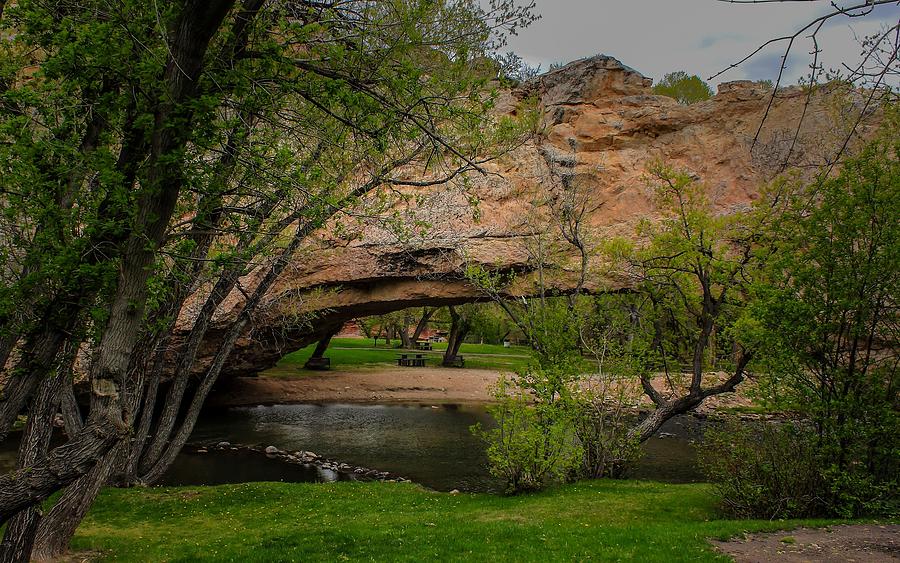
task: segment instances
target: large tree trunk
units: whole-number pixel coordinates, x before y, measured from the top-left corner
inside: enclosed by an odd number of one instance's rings
[[[54,560],[65,554],[78,526],[115,470],[125,449],[125,445],[123,441],[110,450],[91,470],[67,487],[57,502],[41,520],[37,527],[34,543],[33,556],[36,560]]]
[[[453,306],[449,306],[449,310],[451,317],[451,326],[448,337],[448,344],[443,357],[442,365],[447,366],[455,366],[455,359],[459,352],[459,350],[470,329],[470,322],[465,318],[459,315]]]
[[[67,377],[60,392],[60,412],[62,415],[64,423],[64,430],[69,438],[75,436],[83,428],[83,419],[74,392],[74,383],[71,377]]]
[[[426,307],[423,307],[423,313],[418,322],[411,339],[414,342],[418,341],[423,331],[428,326],[428,322],[433,314],[438,308],[434,308],[430,309]]]
[[[69,370],[63,366],[70,365],[75,350],[68,349],[68,363],[65,357],[56,373],[43,379],[31,405],[28,421],[24,430],[16,464],[18,470],[43,460],[47,453],[54,426],[47,421],[52,421],[58,402],[58,397],[64,381],[70,374]],[[0,562],[29,562],[35,535],[41,516],[39,508],[31,506],[14,515],[8,522],[3,540],[0,544]]]
[[[323,358],[324,354],[327,350],[333,337],[341,330],[342,326],[340,326],[326,335],[326,336],[319,340],[312,354],[304,366],[304,368],[310,369],[311,362]]]
[[[65,327],[49,326],[30,337],[20,359],[4,387],[0,407],[0,442],[5,439],[20,413],[42,380],[48,377],[52,371],[65,341],[66,334],[71,332],[77,324],[77,315],[73,312],[74,317],[69,318]]]
[[[648,415],[629,431],[629,437],[638,442],[642,443],[652,437],[658,432],[662,425],[672,418],[679,415],[684,414],[692,410],[702,402],[702,398],[689,395],[678,399],[658,406],[652,411]]]
[[[234,267],[223,273],[203,305],[195,320],[186,342],[179,356],[175,373],[166,397],[165,405],[157,424],[154,437],[149,446],[142,465],[145,470],[157,461],[164,450],[176,423],[196,357],[216,309],[225,299],[236,283],[243,268]],[[146,407],[153,408],[154,404]]]
[[[410,338],[408,331],[408,326],[401,326],[398,331],[400,337],[401,343],[402,348],[407,349],[413,348],[413,342]]]
[[[289,263],[292,256],[310,233],[320,226],[322,220],[299,225],[295,234],[288,246],[275,260],[252,294],[245,303],[237,319],[232,323],[211,364],[196,390],[192,401],[180,427],[161,456],[153,461],[153,465],[142,478],[143,482],[151,484],[158,480],[170,466],[189,438],[207,396],[215,383],[237,340],[243,332],[260,301]]]
[[[660,428],[664,424],[673,417],[690,412],[700,405],[706,398],[720,394],[734,392],[735,388],[743,381],[746,368],[752,357],[752,353],[744,352],[739,359],[732,375],[724,382],[719,385],[705,389],[699,388],[698,392],[691,391],[686,395],[672,399],[665,399],[659,392],[654,389],[647,376],[642,376],[641,381],[645,392],[657,407],[629,431],[629,437],[642,443],[652,437]]]

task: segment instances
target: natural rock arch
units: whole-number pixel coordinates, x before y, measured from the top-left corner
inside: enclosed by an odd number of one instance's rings
[[[832,157],[847,133],[831,108],[827,88],[809,97],[810,108],[800,124],[808,94],[799,88],[782,89],[766,115],[772,92],[767,85],[745,81],[720,84],[713,98],[688,106],[651,92],[651,80],[611,57],[599,56],[576,61],[502,94],[497,111],[516,113],[524,99],[536,98],[542,128],[534,138],[512,154],[490,165],[488,175],[470,174],[465,192],[449,185],[418,189],[425,196],[404,211],[428,218],[434,228],[427,235],[400,242],[376,222],[356,228],[364,235],[353,241],[340,240],[326,227],[302,252],[275,285],[245,335],[236,344],[224,376],[257,371],[271,366],[285,353],[314,342],[348,319],[412,307],[458,304],[486,299],[484,295],[465,281],[463,273],[468,264],[527,273],[531,267],[527,242],[542,219],[540,210],[529,203],[536,198],[552,198],[561,185],[575,185],[589,195],[595,209],[586,220],[593,237],[633,236],[637,222],[656,213],[644,174],[648,164],[658,160],[692,172],[711,186],[715,204],[723,213],[751,203],[762,184],[781,171],[785,162],[801,171]],[[243,295],[235,290],[218,312],[214,323],[222,326],[237,313]],[[200,364],[215,351],[222,332],[212,328],[200,356]],[[186,327],[199,298],[187,303],[180,324]],[[590,277],[588,290],[621,282]],[[572,288],[564,274],[555,280],[561,290]],[[510,289],[512,294],[528,294],[525,282]],[[750,147],[765,114],[767,118],[755,147]],[[474,193],[479,201],[476,215],[468,203]],[[576,266],[572,264],[557,264],[563,274]],[[253,287],[253,273],[243,280],[244,287]],[[545,216],[543,230],[555,228]]]

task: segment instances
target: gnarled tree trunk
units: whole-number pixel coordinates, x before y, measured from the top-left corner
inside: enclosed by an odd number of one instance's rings
[[[413,334],[411,338],[412,342],[416,342],[419,340],[422,333],[428,325],[428,321],[437,309],[438,308],[434,308],[430,309],[427,307],[423,307],[423,312],[418,322]]]
[[[36,530],[32,555],[37,560],[53,560],[65,554],[78,526],[121,461],[125,448],[125,442],[120,442],[108,452],[102,458],[91,470],[67,487],[57,502],[39,523]]]
[[[471,327],[471,324],[468,319],[458,314],[453,306],[449,306],[449,310],[451,317],[451,326],[448,337],[448,344],[442,360],[442,365],[447,366],[454,366],[459,350]]]

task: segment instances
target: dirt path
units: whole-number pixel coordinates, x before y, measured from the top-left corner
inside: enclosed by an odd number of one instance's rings
[[[444,368],[386,368],[367,370],[328,371],[320,374],[291,378],[262,376],[251,378],[236,378],[212,395],[208,404],[215,406],[244,406],[279,403],[324,403],[329,402],[358,403],[482,403],[490,401],[490,388],[499,376],[499,372],[492,370]]]
[[[743,539],[724,542],[712,541],[720,551],[734,558],[737,563],[759,563],[772,562],[795,563],[808,562],[841,563],[848,562],[873,563],[900,562],[900,525],[873,525],[845,525],[819,529],[802,528],[790,531],[748,535]]]

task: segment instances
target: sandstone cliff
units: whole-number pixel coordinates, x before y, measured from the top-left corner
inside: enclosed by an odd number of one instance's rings
[[[616,235],[631,236],[638,221],[655,213],[645,175],[648,163],[659,160],[690,171],[713,189],[715,205],[724,212],[750,203],[761,185],[779,172],[790,152],[790,166],[801,171],[832,157],[847,135],[841,111],[826,92],[813,95],[807,107],[807,94],[799,88],[779,90],[751,155],[751,144],[769,104],[772,91],[764,85],[750,82],[722,83],[713,99],[688,106],[652,93],[650,80],[612,58],[600,56],[577,61],[502,94],[499,111],[514,113],[523,99],[536,98],[541,117],[540,133],[527,144],[489,167],[490,175],[470,174],[465,185],[429,187],[408,214],[429,227],[402,238],[377,221],[364,225],[362,237],[345,244],[325,232],[307,246],[277,283],[256,317],[253,329],[238,342],[225,374],[252,372],[270,366],[284,354],[317,339],[325,332],[351,318],[416,306],[460,303],[484,298],[459,275],[467,263],[526,272],[533,263],[533,235],[540,233],[553,238],[554,225],[534,202],[552,200],[561,190],[574,189],[588,198],[591,211],[587,221],[593,240]],[[219,324],[232,317],[242,297],[236,292],[217,315]],[[611,281],[593,277],[588,281],[594,290]],[[217,347],[215,330],[206,346],[208,354]],[[555,263],[564,272],[567,265],[564,259]],[[192,315],[190,305],[183,314],[184,321]],[[803,114],[796,144],[793,140]],[[512,291],[527,292],[526,286]]]

